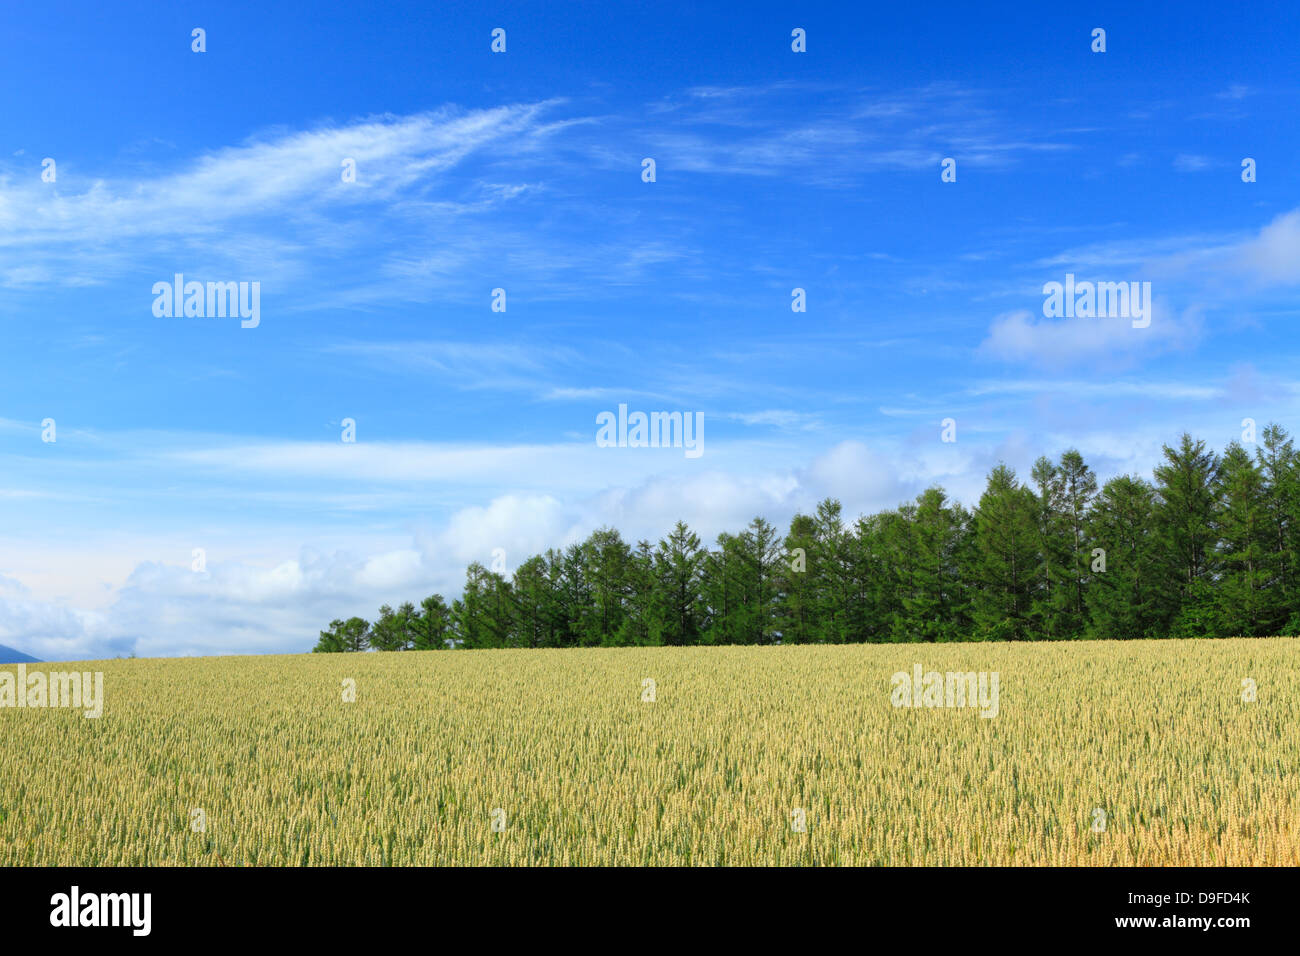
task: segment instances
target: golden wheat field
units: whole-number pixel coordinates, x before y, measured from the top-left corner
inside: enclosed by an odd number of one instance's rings
[[[1300,864],[1300,642],[1280,638],[1192,642],[818,646],[418,652],[93,662],[77,669],[104,671],[105,705],[99,720],[68,709],[0,709],[0,865],[371,865],[444,864],[864,865],[1009,864],[1159,865]],[[999,714],[983,719],[975,709],[893,707],[890,676],[919,663],[927,670],[999,672]],[[1242,700],[1245,678],[1257,682],[1257,700]],[[355,681],[356,702],[343,702],[344,679]],[[645,678],[654,680],[654,701],[643,701]],[[70,670],[55,663],[28,670]]]

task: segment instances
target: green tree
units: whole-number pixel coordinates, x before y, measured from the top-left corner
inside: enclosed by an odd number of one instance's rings
[[[468,566],[464,591],[461,598],[453,602],[451,616],[456,637],[463,641],[466,648],[508,647],[512,623],[512,602],[509,591],[509,585],[499,573],[489,571],[476,561]]]
[[[822,643],[845,643],[855,639],[850,626],[851,619],[852,585],[849,535],[843,526],[842,505],[838,500],[827,498],[819,503],[814,516],[813,535],[813,561],[811,565],[813,640]]]
[[[1089,580],[1090,554],[1086,546],[1086,533],[1087,513],[1097,492],[1097,478],[1076,449],[1070,449],[1062,454],[1058,466],[1063,486],[1063,520],[1070,538],[1070,555],[1066,582],[1068,590],[1067,611],[1063,625],[1064,637],[1079,637],[1087,625],[1086,589]]]
[[[584,616],[584,631],[581,642],[586,645],[611,645],[617,642],[626,612],[628,597],[628,579],[631,550],[618,531],[611,528],[601,528],[591,534],[583,546],[585,571],[589,586],[591,613]]]
[[[1218,634],[1217,611],[1211,589],[1215,546],[1216,478],[1219,466],[1218,456],[1206,449],[1205,443],[1183,432],[1178,447],[1163,446],[1164,461],[1154,472],[1159,503],[1157,514],[1163,552],[1166,557],[1178,598],[1178,611],[1172,625],[1171,636],[1203,637]]]
[[[1267,530],[1267,552],[1265,567],[1271,587],[1275,588],[1277,617],[1267,623],[1270,633],[1298,633],[1300,627],[1300,577],[1297,573],[1300,563],[1300,461],[1286,432],[1277,424],[1270,424],[1261,433],[1256,459],[1263,485],[1263,507]]]
[[[860,517],[856,523],[851,555],[851,578],[854,588],[863,596],[858,631],[860,640],[901,642],[915,640],[917,635],[905,601],[913,574],[913,551],[910,522],[914,506],[904,505],[898,509]]]
[[[361,652],[369,649],[370,635],[370,624],[362,618],[352,617],[345,621],[336,619],[330,623],[329,631],[320,631],[320,639],[313,652],[331,653],[346,652]]]
[[[820,551],[816,541],[816,522],[812,517],[796,513],[791,520],[789,531],[785,538],[785,548],[778,578],[781,598],[778,610],[778,630],[783,644],[804,644],[816,638],[816,569]]]
[[[733,644],[746,643],[744,629],[744,597],[743,567],[740,542],[736,536],[723,532],[717,537],[717,549],[708,551],[703,557],[700,587],[705,619],[701,643],[709,644]]]
[[[1048,639],[1072,639],[1080,636],[1086,623],[1084,590],[1086,586],[1088,562],[1083,547],[1085,517],[1090,502],[1096,491],[1096,478],[1077,450],[1071,449],[1062,454],[1058,464],[1053,464],[1045,455],[1036,461],[1032,473],[1038,500],[1038,544],[1040,556],[1040,576],[1035,597],[1034,621],[1041,634]]]
[[[701,632],[702,604],[699,588],[704,555],[701,551],[699,537],[679,520],[668,537],[660,541],[655,556],[655,575],[659,583],[659,599],[654,610],[652,631],[657,631],[662,640],[656,642],[671,645],[688,645],[698,643]]]
[[[589,573],[587,550],[578,544],[573,544],[564,549],[559,562],[558,595],[563,625],[562,646],[587,646],[600,643],[598,631],[599,624],[593,597],[591,577]]]
[[[931,642],[959,639],[959,629],[965,624],[965,599],[958,562],[966,521],[964,511],[949,505],[944,489],[932,487],[917,497],[915,507],[899,511],[906,523],[910,580],[902,599],[900,620],[905,621],[908,639]]]
[[[450,635],[451,627],[451,612],[441,594],[434,594],[422,600],[420,610],[413,620],[415,634],[412,645],[415,650],[446,649],[446,642]]]
[[[973,566],[975,590],[972,611],[975,624],[982,640],[1028,640],[1037,636],[1033,628],[1032,614],[1034,593],[1041,576],[1038,546],[1038,501],[1032,490],[1021,485],[1012,469],[1001,463],[989,474],[987,486],[974,516],[976,552]]]
[[[779,590],[780,566],[782,555],[777,529],[761,517],[755,517],[739,538],[739,548],[746,601],[744,614],[740,626],[742,643],[769,644],[775,639],[778,628],[776,615]]]
[[[921,554],[916,528],[917,504],[909,502],[886,514],[882,523],[882,544],[885,550],[888,570],[887,586],[891,594],[887,602],[889,635],[893,642],[912,642],[920,640],[924,627],[921,619],[923,598],[919,593],[924,586],[920,579]]]
[[[1271,525],[1264,479],[1255,462],[1239,443],[1233,442],[1225,449],[1217,475],[1218,505],[1215,524],[1219,577],[1213,586],[1220,636],[1258,636],[1272,633],[1284,622],[1286,615],[1275,568],[1270,560]]]
[[[532,556],[519,565],[513,576],[512,588],[515,604],[515,622],[520,644],[527,647],[552,647],[558,645],[555,624],[557,609],[546,561],[542,556]]]
[[[654,553],[648,541],[641,540],[629,556],[626,579],[629,593],[625,614],[617,640],[618,644],[642,646],[663,642],[655,624],[657,609],[663,602],[657,592],[659,583],[655,573]]]
[[[1121,475],[1108,481],[1092,502],[1085,523],[1086,541],[1097,554],[1090,552],[1092,572],[1088,583],[1088,636],[1097,639],[1132,639],[1164,636],[1178,604],[1168,585],[1168,564],[1165,558],[1157,518],[1158,501],[1155,489],[1143,479]]]
[[[420,628],[419,615],[412,602],[404,602],[394,611],[388,604],[380,608],[380,616],[372,626],[370,644],[373,649],[381,651],[396,651],[407,650],[414,646]]]

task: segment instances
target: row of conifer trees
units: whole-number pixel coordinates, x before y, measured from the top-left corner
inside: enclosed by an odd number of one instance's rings
[[[582,542],[528,558],[508,576],[471,563],[463,593],[449,604],[437,593],[420,603],[381,608],[377,620],[336,620],[322,633],[316,651],[619,645],[746,644],[1254,636],[1300,632],[1300,459],[1284,429],[1269,425],[1250,449],[1234,441],[1220,456],[1186,434],[1165,452],[1151,479],[1121,474],[1100,487],[1078,451],[1038,460],[1026,482],[1003,464],[993,469],[977,505],[968,510],[934,486],[896,509],[847,520],[836,500],[823,500],[812,514],[797,514],[784,535],[762,517],[706,546],[682,521],[660,542],[630,544],[615,530],[602,527]]]

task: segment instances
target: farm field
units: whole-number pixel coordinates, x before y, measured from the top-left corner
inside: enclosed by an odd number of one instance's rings
[[[73,709],[0,708],[0,865],[572,865],[1300,865],[1300,644],[1293,638],[1179,641],[455,651],[137,660],[28,665],[29,671],[103,670],[105,701],[98,720]],[[919,665],[926,671],[998,672],[997,716],[971,708],[893,706],[891,676]],[[1245,679],[1255,682],[1257,699],[1243,700]],[[347,680],[355,681],[355,702],[343,701]]]

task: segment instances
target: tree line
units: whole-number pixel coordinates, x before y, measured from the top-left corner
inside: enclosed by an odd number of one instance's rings
[[[1220,456],[1184,432],[1176,446],[1167,445],[1151,479],[1120,475],[1102,485],[1076,449],[1036,461],[1026,482],[1003,463],[992,470],[976,507],[967,509],[934,486],[895,509],[846,521],[838,501],[826,498],[811,514],[795,514],[785,535],[759,516],[739,533],[722,533],[710,549],[682,521],[654,546],[644,539],[633,546],[611,527],[598,529],[582,542],[529,557],[510,576],[470,563],[463,594],[449,605],[436,593],[416,606],[382,607],[373,623],[357,617],[333,621],[316,646],[318,652],[408,649],[1007,640],[1047,640],[1254,636],[1300,632],[1300,460],[1285,430],[1273,424],[1263,430],[1252,454],[1235,441]]]

